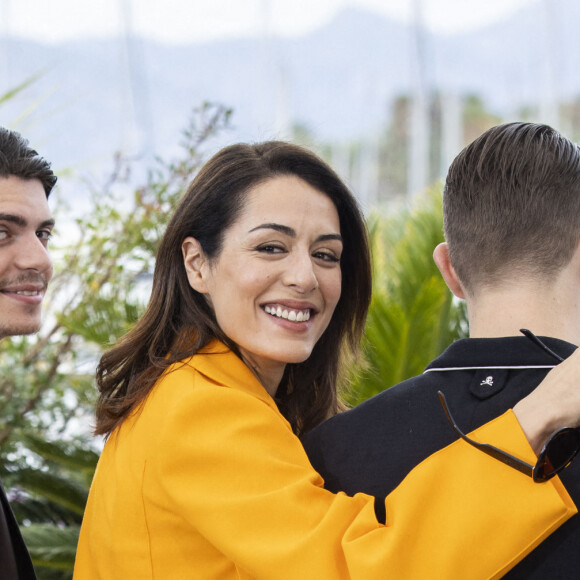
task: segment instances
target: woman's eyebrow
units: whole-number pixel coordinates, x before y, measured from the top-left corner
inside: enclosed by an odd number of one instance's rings
[[[279,232],[291,237],[296,238],[296,232],[293,228],[281,224],[273,223],[266,223],[255,227],[249,231],[250,233],[261,229],[271,229]],[[316,238],[316,241],[339,240],[337,241],[343,242],[343,237],[339,234],[322,234]]]
[[[292,237],[296,237],[296,233],[294,229],[290,227],[275,223],[267,223],[257,226],[249,231],[250,233],[261,229],[272,229],[279,232]]]
[[[318,241],[336,240],[342,242],[343,242],[343,237],[339,234],[323,234],[318,237],[317,240]]]

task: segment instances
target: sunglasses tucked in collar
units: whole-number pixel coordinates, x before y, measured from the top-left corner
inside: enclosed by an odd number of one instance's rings
[[[443,393],[438,390],[438,395],[444,411],[449,422],[458,436],[476,448],[515,469],[529,476],[536,482],[543,482],[548,480],[564,469],[568,467],[580,449],[580,432],[577,428],[567,427],[560,428],[552,434],[540,452],[536,465],[529,464],[508,453],[501,450],[493,445],[476,442],[463,433],[456,423],[452,416]],[[561,356],[554,352],[529,330],[521,329],[522,333],[559,362],[564,360]]]

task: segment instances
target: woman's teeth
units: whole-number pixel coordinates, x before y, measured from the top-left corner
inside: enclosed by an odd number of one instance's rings
[[[265,306],[265,312],[273,316],[286,319],[291,321],[300,322],[309,320],[310,316],[310,309],[302,310],[285,309],[279,306]]]

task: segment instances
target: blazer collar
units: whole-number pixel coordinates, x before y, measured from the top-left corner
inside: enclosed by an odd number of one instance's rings
[[[219,340],[214,339],[189,359],[184,362],[212,381],[227,387],[235,388],[249,393],[277,408],[274,401],[265,388],[249,368],[232,350]]]
[[[458,369],[475,368],[543,368],[556,366],[559,362],[524,336],[514,336],[512,337],[488,338],[471,338],[458,340],[449,346],[444,353],[434,360],[427,366],[426,371],[431,371],[456,368]],[[555,352],[565,359],[578,347],[570,343],[552,337],[540,337],[543,342]]]

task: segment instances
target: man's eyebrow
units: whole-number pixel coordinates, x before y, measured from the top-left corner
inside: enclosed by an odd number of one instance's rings
[[[13,223],[21,227],[26,227],[28,222],[21,216],[12,214],[0,213],[0,221],[5,221]]]
[[[296,237],[296,233],[294,229],[288,226],[283,225],[275,223],[266,223],[258,226],[250,230],[250,233],[262,229],[271,229],[279,232],[294,238]],[[337,240],[341,242],[344,240],[340,234],[323,234],[316,238],[317,241]]]
[[[23,217],[19,215],[12,214],[0,213],[0,221],[6,221],[14,224],[22,228],[27,227],[28,221]],[[54,227],[55,223],[55,219],[48,219],[41,222],[37,228]]]

